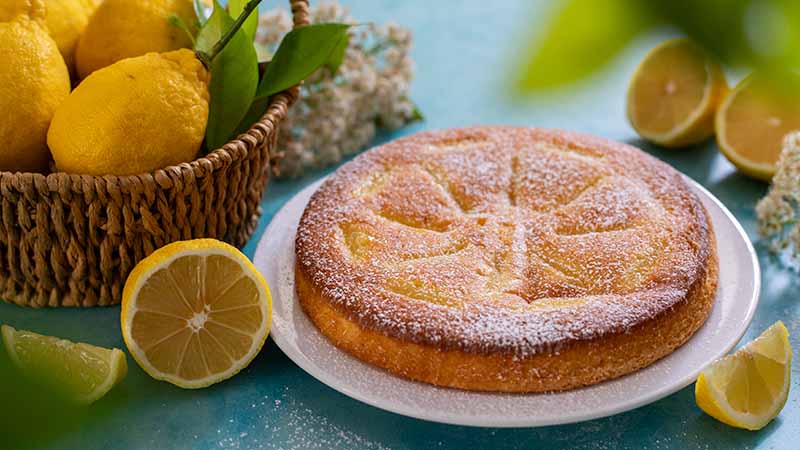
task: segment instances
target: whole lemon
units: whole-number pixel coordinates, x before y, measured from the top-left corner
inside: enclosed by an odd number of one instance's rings
[[[74,72],[74,53],[80,36],[87,25],[91,17],[103,0],[46,0],[46,24],[51,36],[55,41],[70,70]]]
[[[24,15],[33,20],[40,20],[45,17],[45,3],[41,0],[2,0],[0,3],[0,22],[8,22],[16,18],[20,15]]]
[[[196,21],[192,0],[105,0],[91,18],[79,40],[76,52],[76,64],[78,73],[82,78],[87,76],[92,72],[122,59],[139,56],[151,52],[166,52],[183,48],[191,48],[192,44],[191,40],[185,32],[169,22],[169,18],[175,15],[191,28]]]
[[[46,171],[50,157],[46,145],[48,127],[56,109],[67,97],[70,91],[70,83],[68,71],[56,44],[48,34],[44,24],[45,7],[42,0],[19,0],[15,1],[4,1],[0,7],[0,88],[0,171]]]
[[[72,92],[56,111],[47,136],[47,141],[59,170],[79,174],[102,175],[129,175],[140,174],[194,159],[202,143],[207,123],[209,107],[209,72],[190,50],[182,49],[162,54],[152,53],[122,60],[92,73]]]

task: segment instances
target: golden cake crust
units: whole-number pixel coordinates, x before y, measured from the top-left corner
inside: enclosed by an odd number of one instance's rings
[[[336,345],[363,360],[409,378],[443,386],[489,391],[534,392],[567,389],[616,377],[644,367],[680,346],[702,325],[711,310],[717,282],[715,245],[708,214],[677,171],[633,147],[595,137],[560,131],[511,127],[477,127],[416,134],[373,149],[340,168],[313,196],[302,217],[296,239],[296,285],[302,307],[319,329]]]

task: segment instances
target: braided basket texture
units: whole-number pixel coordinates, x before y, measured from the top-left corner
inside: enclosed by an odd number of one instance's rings
[[[273,96],[264,115],[245,133],[216,150],[194,161],[135,176],[91,176],[66,174],[0,173],[0,299],[20,305],[37,307],[113,305],[119,303],[126,278],[136,264],[156,249],[174,241],[207,237],[219,239],[239,247],[245,244],[256,228],[260,210],[259,204],[270,175],[270,155],[275,153],[278,126],[297,97],[299,90],[295,87]],[[306,25],[309,21],[307,0],[290,0],[295,27]]]

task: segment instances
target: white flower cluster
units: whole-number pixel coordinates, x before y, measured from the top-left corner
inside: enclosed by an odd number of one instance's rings
[[[328,68],[320,69],[307,79],[301,88],[300,100],[289,110],[287,119],[282,123],[278,143],[278,151],[283,153],[278,166],[280,176],[298,176],[309,168],[326,166],[339,161],[346,155],[362,149],[373,140],[378,128],[395,129],[421,117],[409,97],[409,88],[413,73],[413,63],[410,57],[411,35],[409,31],[396,25],[388,23],[380,26],[371,24],[351,28],[349,44],[341,65],[335,74]],[[283,35],[291,29],[291,19],[285,10],[272,10],[261,15],[256,40],[266,56],[274,52]],[[336,3],[322,3],[311,8],[311,20],[315,23],[332,22],[355,23],[344,8]]]
[[[760,235],[771,239],[771,247],[775,252],[791,249],[791,256],[796,259],[800,259],[800,132],[795,132],[786,136],[778,163],[778,169],[772,180],[772,184],[768,193],[757,205],[756,209]]]

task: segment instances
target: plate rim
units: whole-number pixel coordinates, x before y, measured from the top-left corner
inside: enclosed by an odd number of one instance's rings
[[[395,404],[383,402],[352,388],[324,370],[318,370],[313,361],[300,351],[296,352],[285,336],[273,328],[269,335],[284,354],[305,372],[330,388],[347,396],[373,407],[411,418],[452,425],[475,427],[524,428],[571,424],[611,416],[632,410],[653,403],[686,387],[695,381],[702,369],[695,370],[682,378],[678,382],[662,387],[623,405],[599,408],[589,413],[581,413],[555,419],[517,418],[506,418],[498,420],[489,420],[482,418],[461,416],[450,413],[435,413]],[[725,344],[724,349],[713,356],[712,360],[725,355],[739,343],[751,324],[760,300],[761,282],[761,270],[756,251],[747,233],[736,218],[721,201],[702,185],[684,174],[681,174],[693,189],[707,198],[720,209],[744,242],[753,268],[753,292],[748,303],[749,307],[744,317],[744,324],[733,339]],[[275,221],[295,198],[310,191],[315,192],[331,175],[327,175],[311,183],[296,193],[275,213],[259,239],[253,259],[258,269],[260,256],[265,250],[261,243],[276,233],[279,224]],[[424,387],[447,389],[442,387],[428,386],[424,383],[418,383]],[[385,377],[397,377],[386,371]],[[347,357],[357,359],[345,352],[343,352]],[[503,392],[496,395],[510,395]],[[480,393],[485,396],[493,393]]]

